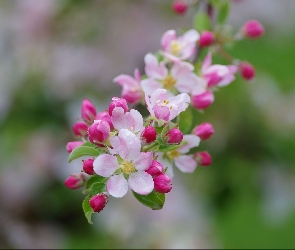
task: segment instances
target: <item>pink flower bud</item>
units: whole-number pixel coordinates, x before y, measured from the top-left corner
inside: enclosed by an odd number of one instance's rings
[[[77,122],[77,124],[76,122],[72,128],[74,132],[75,135],[78,136],[82,136],[82,137],[87,135],[87,131],[88,127],[86,123],[82,122]]]
[[[156,192],[163,193],[167,193],[171,191],[172,187],[172,180],[165,174],[161,174],[157,176],[153,179],[154,181],[154,189]]]
[[[155,141],[156,139],[157,133],[154,127],[152,126],[147,126],[144,130],[141,135],[141,139],[145,141],[145,143],[149,144],[150,143]]]
[[[255,76],[255,68],[250,64],[246,62],[241,62],[239,65],[239,67],[240,73],[243,78],[247,80],[252,80]]]
[[[178,128],[174,128],[172,129],[166,134],[167,138],[167,143],[170,144],[180,144],[182,142],[183,138],[183,134]]]
[[[242,32],[244,36],[251,38],[257,38],[264,34],[264,28],[260,22],[256,20],[248,20],[242,27]]]
[[[108,112],[105,111],[103,112],[98,113],[95,117],[95,120],[102,120],[108,122],[111,130],[115,129],[114,128],[113,125],[111,121],[111,118]]]
[[[98,194],[92,197],[89,201],[90,205],[94,212],[99,212],[103,210],[105,206],[108,201],[108,196],[106,194],[102,193],[101,193],[99,194]]]
[[[101,120],[95,120],[93,124],[88,128],[88,131],[89,141],[95,144],[100,144],[104,142],[105,142],[105,140],[109,138],[110,132],[110,127],[108,123],[108,122]]]
[[[197,152],[194,154],[194,158],[200,166],[208,166],[212,164],[212,159],[210,154],[206,151],[201,151],[203,152]]]
[[[68,152],[69,153],[70,153],[76,148],[82,145],[83,144],[85,144],[81,141],[75,141],[71,142],[68,142],[66,146],[66,148]]]
[[[208,123],[202,123],[193,130],[194,133],[202,139],[200,140],[205,140],[210,138],[214,133],[215,132],[213,127],[212,124]]]
[[[84,99],[82,103],[81,113],[82,115],[82,119],[87,123],[92,123],[96,114],[96,109],[94,105],[87,99]]]
[[[159,162],[155,160],[153,160],[153,161],[149,168],[146,170],[145,171],[152,176],[156,176],[163,173],[164,169],[164,166]]]
[[[188,7],[187,3],[185,1],[181,0],[175,0],[172,5],[172,7],[173,11],[177,13],[178,14],[183,14],[187,11]]]
[[[214,42],[215,38],[214,33],[210,31],[203,31],[200,36],[199,43],[200,46],[203,47],[211,46]]]
[[[94,160],[91,158],[89,159],[88,159],[84,161],[83,162],[83,169],[85,172],[86,173],[89,175],[93,175],[94,173],[93,164]]]
[[[213,103],[215,98],[214,99],[214,95],[211,91],[207,91],[203,93],[198,95],[194,95],[192,98],[192,105],[197,109],[203,109],[207,108]]]
[[[79,173],[80,174],[72,174],[65,180],[64,184],[67,188],[72,189],[76,189],[84,186],[85,180],[85,178],[83,174]]]
[[[123,111],[126,112],[128,111],[128,105],[126,100],[122,98],[114,97],[111,99],[114,100],[110,103],[108,111],[109,111],[109,115],[112,116],[112,112],[115,107],[121,107],[125,110]]]
[[[141,89],[137,89],[135,90],[128,88],[130,89],[123,89],[122,92],[122,97],[127,101],[132,104],[136,104],[136,103],[140,102],[143,96],[143,91]]]

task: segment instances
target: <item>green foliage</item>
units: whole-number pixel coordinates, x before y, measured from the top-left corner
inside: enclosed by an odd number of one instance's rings
[[[70,154],[68,160],[70,162],[83,156],[96,156],[100,155],[102,151],[98,148],[94,148],[94,146],[92,143],[93,146],[89,146],[90,143],[87,142],[81,146],[74,149]]]
[[[146,206],[149,207],[154,210],[158,210],[162,209],[165,202],[165,194],[159,193],[155,191],[152,191],[150,194],[146,195],[141,195],[135,192],[133,192],[134,197],[141,203]]]
[[[89,224],[93,224],[92,219],[91,220],[92,215],[94,212],[90,205],[89,201],[91,197],[89,196],[87,196],[82,203],[82,206],[85,216],[86,217]]]
[[[218,24],[224,24],[227,19],[230,12],[230,4],[229,0],[224,0],[226,1],[220,1],[218,8],[219,12],[218,10],[218,15],[217,20]]]
[[[189,133],[190,133],[192,125],[193,120],[192,109],[190,106],[183,112],[181,112],[177,119],[178,119],[178,122],[179,128],[184,134]]]
[[[193,27],[200,32],[204,31],[205,30],[211,30],[212,28],[210,20],[207,14],[208,13],[202,12],[198,12],[194,15],[193,22]]]

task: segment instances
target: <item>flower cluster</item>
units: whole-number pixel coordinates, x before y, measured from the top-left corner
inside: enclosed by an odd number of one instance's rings
[[[196,150],[202,140],[208,140],[214,133],[214,127],[207,122],[194,126],[190,118],[195,110],[203,110],[209,107],[214,101],[214,92],[220,88],[228,85],[234,81],[236,72],[240,72],[247,79],[251,79],[254,75],[252,66],[245,62],[233,61],[230,65],[212,64],[212,53],[210,49],[202,61],[197,55],[202,48],[216,45],[214,31],[204,31],[200,34],[196,29],[191,29],[178,37],[175,30],[169,30],[164,33],[161,40],[161,50],[156,53],[149,53],[144,57],[145,71],[142,76],[137,68],[134,72],[134,76],[122,74],[114,78],[114,82],[122,86],[122,97],[113,97],[108,107],[100,113],[88,99],[83,99],[81,111],[81,120],[74,124],[73,131],[80,140],[67,143],[67,150],[70,154],[69,162],[82,156],[89,156],[86,160],[82,161],[81,173],[73,174],[65,180],[65,185],[71,189],[85,187],[84,192],[87,196],[82,206],[89,221],[92,212],[100,212],[105,206],[110,196],[121,198],[131,189],[135,197],[143,204],[154,209],[161,209],[165,200],[165,194],[171,191],[174,172],[174,167],[185,173],[193,173],[197,166],[209,166],[212,162],[210,154],[206,151],[200,151]],[[245,36],[258,37],[258,33],[253,22],[240,29]],[[135,109],[128,106],[134,107],[142,103],[147,108],[149,115],[145,118]],[[179,4],[177,8],[180,11]]]

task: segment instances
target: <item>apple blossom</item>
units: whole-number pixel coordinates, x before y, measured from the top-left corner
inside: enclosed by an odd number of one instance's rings
[[[82,102],[81,112],[82,118],[86,123],[92,123],[96,114],[96,109],[94,105],[87,99],[84,99]]]

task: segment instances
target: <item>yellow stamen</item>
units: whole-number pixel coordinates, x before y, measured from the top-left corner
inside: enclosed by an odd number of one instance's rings
[[[136,171],[136,170],[132,162],[127,161],[123,161],[123,162],[120,166],[120,167],[124,173],[129,174]]]
[[[163,87],[168,90],[171,90],[174,86],[176,83],[176,79],[169,75],[163,80]]]
[[[178,56],[181,50],[181,46],[178,41],[172,41],[170,47],[170,51],[172,54],[177,56],[177,54]]]
[[[177,150],[174,150],[166,153],[167,157],[171,160],[173,160],[178,157],[179,157],[180,154],[179,153]]]

